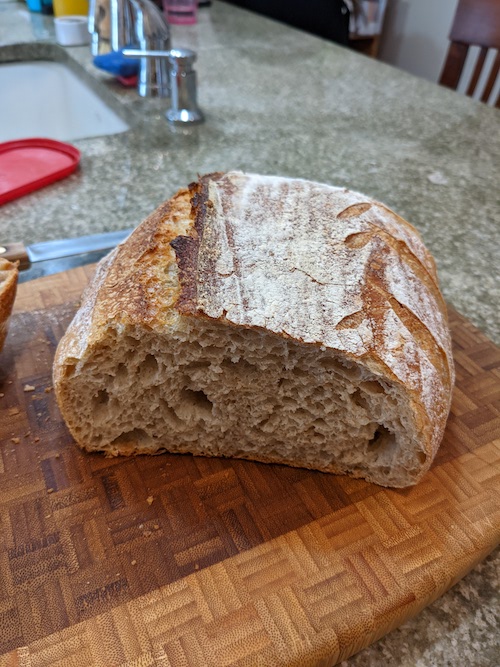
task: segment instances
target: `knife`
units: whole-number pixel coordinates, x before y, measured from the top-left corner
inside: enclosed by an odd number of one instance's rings
[[[19,283],[68,270],[75,267],[98,262],[112,248],[129,236],[133,228],[123,230],[90,235],[71,239],[57,240],[38,243],[26,246],[22,243],[0,244],[0,259],[5,258],[11,261],[18,261],[20,270]]]
[[[26,270],[33,264],[40,262],[70,257],[98,251],[109,250],[128,237],[132,230],[130,229],[89,235],[76,238],[50,241],[37,243],[26,246],[22,243],[15,243],[0,245],[0,257],[12,261],[19,261],[19,270]]]

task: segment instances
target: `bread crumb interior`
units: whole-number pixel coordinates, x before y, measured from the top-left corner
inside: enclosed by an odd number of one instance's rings
[[[245,458],[348,473],[391,486],[407,486],[425,459],[425,453],[415,449],[410,434],[415,431],[409,402],[402,388],[374,375],[358,364],[341,358],[339,354],[252,329],[239,329],[207,319],[179,316],[162,335],[131,326],[126,330],[111,324],[102,344],[88,358],[66,368],[68,396],[79,422],[69,424],[76,439],[88,449],[105,451],[108,455],[171,452]]]

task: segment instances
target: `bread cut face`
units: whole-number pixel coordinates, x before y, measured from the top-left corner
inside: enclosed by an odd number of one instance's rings
[[[4,259],[0,258],[0,351],[2,350],[7,334],[9,321],[16,294],[18,274],[17,264]]]
[[[99,265],[80,308],[58,348],[54,365],[54,382],[61,411],[74,438],[82,448],[111,455],[174,452],[244,458],[353,475],[385,486],[404,487],[416,483],[429,467],[442,438],[449,410],[454,376],[445,305],[439,291],[434,263],[416,230],[384,206],[356,192],[302,180],[230,172],[205,176],[161,206]]]

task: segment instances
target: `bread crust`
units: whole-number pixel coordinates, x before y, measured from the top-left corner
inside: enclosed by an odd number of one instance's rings
[[[9,321],[16,295],[18,275],[18,263],[13,263],[7,260],[0,258],[0,351],[2,350],[7,334]]]
[[[109,325],[135,325],[160,332],[195,317],[215,321],[227,326],[258,330],[321,349],[334,350],[403,388],[410,398],[423,455],[417,479],[428,469],[442,439],[451,401],[454,373],[445,303],[439,290],[435,264],[416,230],[385,206],[358,193],[307,181],[229,172],[205,175],[162,205],[139,226],[128,239],[103,260],[83,297],[82,306],[59,345],[54,366],[54,382],[59,405],[71,431],[76,416],[64,382],[76,365],[87,360],[106,335]],[[141,453],[140,445],[124,447],[123,453]],[[253,460],[295,463],[261,455]],[[340,472],[333,464],[327,471]],[[289,255],[279,254],[282,247]]]

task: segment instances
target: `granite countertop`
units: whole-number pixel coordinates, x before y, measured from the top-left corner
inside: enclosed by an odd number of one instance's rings
[[[71,141],[82,151],[81,169],[68,179],[0,207],[0,243],[22,240],[26,243],[134,227],[161,202],[202,173],[232,169],[305,178],[356,189],[387,204],[419,229],[436,260],[445,298],[488,335],[500,344],[500,283],[498,266],[500,217],[498,175],[500,160],[500,115],[499,111],[317,38],[219,2],[200,10],[198,25],[173,27],[173,45],[193,48],[197,52],[198,94],[207,122],[187,130],[173,130],[163,117],[169,100],[142,99],[93,67],[88,47],[62,48],[55,44],[53,19],[28,13],[23,3],[1,1],[0,6],[0,61],[37,58],[64,61],[94,88],[131,126],[125,133]],[[428,666],[443,665],[494,666],[500,658],[499,553],[498,549],[450,591],[410,621],[342,665],[376,667],[388,664]]]

